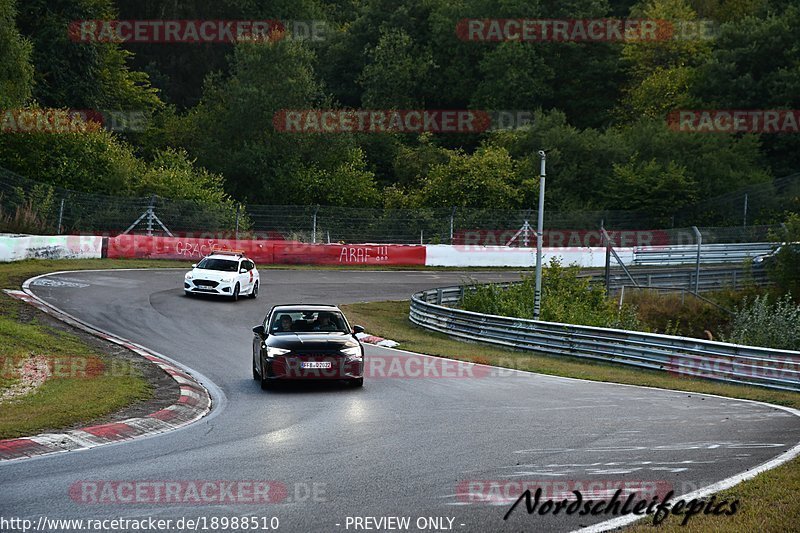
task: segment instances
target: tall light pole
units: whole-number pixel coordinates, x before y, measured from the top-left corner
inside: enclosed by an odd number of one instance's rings
[[[544,198],[545,190],[545,178],[546,174],[545,169],[546,159],[546,155],[545,151],[541,150],[537,152],[540,157],[540,184],[538,213],[537,238],[537,249],[536,272],[534,303],[534,319],[538,320],[540,315],[542,278],[542,251],[543,229]]]

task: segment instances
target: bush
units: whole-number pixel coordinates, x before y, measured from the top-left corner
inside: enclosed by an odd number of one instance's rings
[[[771,240],[779,242],[783,241],[783,244],[773,258],[767,262],[767,270],[770,280],[774,283],[779,294],[790,293],[796,301],[800,303],[800,244],[797,244],[800,239],[800,213],[789,213],[784,225],[785,231],[784,235],[770,234]]]
[[[737,308],[735,317],[733,318],[730,338],[724,339],[728,342],[779,349],[800,350],[800,307],[794,304],[791,295],[787,294],[773,303],[770,303],[768,296],[757,296],[751,301],[745,299],[741,307]]]
[[[722,309],[697,298],[691,294],[665,293],[650,289],[636,289],[626,288],[625,301],[636,309],[637,315],[645,329],[655,333],[708,339],[707,331],[711,333],[714,340],[718,340],[725,333],[731,319],[731,315]],[[735,302],[740,302],[741,295]]]
[[[603,287],[590,284],[590,279],[577,277],[581,269],[577,266],[563,267],[558,260],[553,259],[543,271],[542,279],[541,320],[554,322],[625,329],[637,329],[640,327],[634,308],[625,305],[618,311],[616,303],[607,298]],[[535,288],[535,275],[523,275],[522,282],[503,289],[495,285],[476,285],[473,291],[466,291],[461,306],[466,310],[483,313],[521,318],[533,319]]]

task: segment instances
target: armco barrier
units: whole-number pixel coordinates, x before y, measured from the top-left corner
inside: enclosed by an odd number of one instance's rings
[[[0,262],[8,262],[29,259],[93,259],[102,257],[103,238],[94,236],[38,236],[7,234],[1,234],[0,239]]]
[[[424,328],[472,341],[478,341],[551,355],[565,355],[625,364],[650,369],[667,371],[674,374],[790,391],[800,391],[800,352],[746,346],[688,338],[613,329],[546,322],[482,314],[447,307],[443,304],[457,302],[463,293],[464,287],[446,287],[419,292],[412,296],[409,317],[412,322]]]
[[[741,262],[745,259],[767,254],[774,250],[778,246],[774,243],[730,243],[726,244],[706,244],[700,246],[701,263],[718,263]],[[636,265],[653,265],[690,264],[695,262],[697,257],[697,245],[682,245],[680,246],[668,246],[640,247],[634,248],[632,263]]]

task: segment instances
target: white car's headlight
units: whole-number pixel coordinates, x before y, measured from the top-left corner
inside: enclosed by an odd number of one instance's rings
[[[185,279],[190,280],[193,278],[193,272],[189,272],[185,274]]]
[[[362,355],[361,348],[357,346],[353,347],[347,348],[341,350],[341,353],[345,355],[348,361],[357,361],[362,359]]]
[[[226,283],[232,282],[235,278],[236,277],[233,276],[229,277],[223,277],[221,280],[221,282]]]
[[[267,356],[271,358],[279,356],[284,355],[290,352],[290,350],[281,348],[273,347],[267,347]]]

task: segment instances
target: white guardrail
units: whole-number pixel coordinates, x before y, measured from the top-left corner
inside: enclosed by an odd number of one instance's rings
[[[700,262],[709,264],[734,262],[739,263],[747,259],[768,254],[776,248],[776,243],[729,243],[727,244],[708,244],[700,245]],[[698,245],[676,245],[674,246],[642,247],[634,248],[632,265],[656,265],[687,264],[695,262],[698,254]]]
[[[462,285],[428,290],[416,293],[412,296],[409,315],[411,322],[427,329],[470,341],[477,341],[550,355],[563,355],[624,364],[681,375],[790,391],[800,391],[800,352],[747,346],[689,338],[613,329],[546,322],[482,314],[453,308],[446,305],[458,302],[466,289]]]

